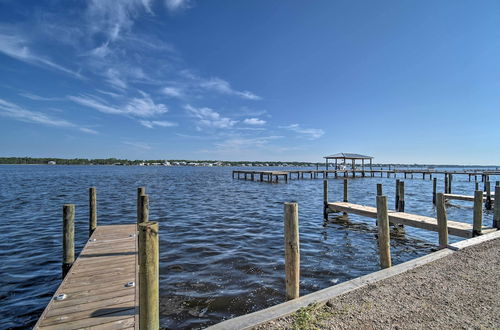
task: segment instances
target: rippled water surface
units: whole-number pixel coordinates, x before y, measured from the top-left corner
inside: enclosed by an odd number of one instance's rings
[[[98,224],[134,223],[136,214],[136,187],[145,186],[150,198],[150,219],[160,222],[160,251],[161,326],[168,328],[199,328],[239,315],[258,310],[284,301],[283,201],[297,201],[299,205],[301,256],[301,295],[306,294],[375,271],[379,269],[374,220],[353,215],[348,222],[332,221],[325,225],[322,218],[322,180],[292,180],[287,183],[272,184],[231,179],[231,172],[234,168],[204,167],[41,166],[0,166],[0,218],[3,224],[0,234],[0,328],[32,327],[60,282],[62,204],[76,203],[76,246],[79,251],[86,241],[88,229],[88,186],[97,186]],[[406,234],[391,240],[393,263],[397,264],[435,251],[438,234],[407,227]],[[432,200],[432,182],[416,174],[415,179],[405,179],[406,212],[435,216]],[[349,202],[375,206],[376,183],[383,183],[391,209],[394,203],[394,178],[366,178],[349,179]],[[472,222],[472,202],[454,202],[448,208],[448,219]],[[455,175],[453,182],[453,193],[472,195],[475,185],[464,176]],[[341,200],[342,180],[331,178],[330,182],[330,200]],[[493,212],[485,210],[485,225],[491,225]],[[438,176],[440,192],[443,186],[442,176]],[[450,235],[451,241],[459,239]]]

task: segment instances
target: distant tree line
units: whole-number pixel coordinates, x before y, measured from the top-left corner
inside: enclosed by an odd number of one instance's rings
[[[50,162],[54,162],[58,165],[138,165],[144,163],[151,163],[161,164],[168,160],[171,164],[178,163],[188,164],[193,163],[209,163],[213,164],[217,163],[224,166],[245,166],[249,165],[254,166],[315,166],[324,167],[324,162],[303,162],[291,161],[287,162],[279,161],[228,161],[206,160],[186,160],[180,159],[164,160],[133,160],[113,158],[99,159],[73,158],[75,159],[57,158],[10,157],[0,157],[0,164],[47,164]],[[420,167],[424,166],[437,167],[467,167],[471,168],[486,167],[495,167],[493,166],[468,165],[470,166],[459,165],[405,164],[390,164],[391,167]],[[373,164],[373,168],[380,167],[387,167],[389,164]],[[366,163],[365,168],[370,167]]]
[[[291,162],[269,161],[227,161],[205,160],[185,160],[181,159],[177,160],[174,159],[170,160],[133,160],[113,158],[99,159],[73,158],[75,159],[57,158],[50,158],[46,157],[44,158],[22,157],[0,157],[0,164],[47,164],[50,162],[54,162],[58,165],[114,165],[118,164],[123,165],[138,165],[142,163],[159,163],[161,164],[167,161],[171,163],[213,163],[219,163],[228,166],[240,166],[252,164],[253,165],[265,165],[265,164],[277,166],[281,166],[286,164],[292,166],[303,166],[317,163],[301,162]]]

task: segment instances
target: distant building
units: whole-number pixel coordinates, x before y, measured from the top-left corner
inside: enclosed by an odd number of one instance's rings
[[[48,165],[56,165],[56,161],[48,161]]]

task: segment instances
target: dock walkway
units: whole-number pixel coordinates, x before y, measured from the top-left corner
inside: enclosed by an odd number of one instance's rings
[[[389,211],[388,214],[389,222],[393,224],[401,224],[423,229],[438,232],[438,226],[437,219],[425,216],[412,214],[403,212]],[[350,213],[377,219],[377,208],[373,207],[367,206],[344,202],[334,202],[326,204],[328,205],[329,212],[343,212]],[[472,231],[473,227],[472,224],[448,220],[448,233],[451,235],[467,238],[473,237]],[[497,229],[483,226],[482,233],[488,233],[496,230]]]
[[[80,329],[84,328],[101,329],[138,329],[139,318],[138,301],[139,294],[137,256],[137,224],[128,225],[110,225],[97,227],[44,311],[34,329]],[[60,296],[65,298],[59,300]]]
[[[489,181],[489,176],[500,175],[500,171],[451,171],[408,169],[403,170],[399,169],[386,170],[382,169],[355,169],[317,170],[232,170],[232,177],[234,178],[255,181],[258,177],[258,181],[277,182],[280,177],[284,178],[286,183],[290,179],[294,178],[299,179],[312,179],[321,178],[326,179],[330,177],[363,177],[367,176],[372,177],[378,176],[383,177],[384,175],[388,178],[392,176],[395,178],[399,175],[405,178],[413,178],[414,173],[422,175],[422,179],[427,179],[432,180],[433,176],[442,175],[446,176],[453,175],[467,175],[470,182],[473,176],[476,182],[479,175],[482,182]]]
[[[447,200],[458,200],[474,202],[474,196],[470,195],[466,195],[450,194],[443,194],[444,198]],[[493,193],[491,193],[491,199],[493,202],[495,194]],[[487,200],[487,196],[485,195],[483,195],[483,200]]]

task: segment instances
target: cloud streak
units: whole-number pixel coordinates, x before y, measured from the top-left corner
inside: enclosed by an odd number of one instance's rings
[[[83,132],[93,134],[97,134],[96,131],[88,128],[82,127],[71,122],[63,119],[54,118],[47,115],[41,112],[34,111],[28,110],[16,104],[7,101],[3,99],[0,99],[0,115],[12,118],[20,121],[39,124],[56,127],[67,128],[77,128]]]
[[[141,97],[128,98],[121,106],[115,106],[111,105],[101,98],[90,95],[68,96],[68,99],[76,103],[103,113],[121,115],[128,115],[138,117],[151,117],[169,112],[167,108],[164,104],[154,102],[148,94],[141,92]]]
[[[227,81],[220,78],[214,77],[216,78],[212,78],[205,80],[201,80],[199,84],[201,88],[211,91],[215,91],[222,94],[239,96],[244,99],[253,100],[260,100],[262,98],[249,91],[240,91],[234,90],[231,86]]]
[[[281,127],[300,134],[305,136],[312,140],[314,139],[318,139],[319,138],[325,134],[324,130],[320,129],[312,128],[303,128],[298,124],[292,124],[287,126]]]
[[[243,123],[249,125],[257,125],[257,126],[266,124],[266,122],[267,121],[256,118],[247,118],[243,120]]]
[[[172,127],[177,126],[177,123],[166,121],[158,121],[154,120],[152,121],[144,120],[140,120],[139,123],[144,126],[148,128],[154,128],[155,126],[164,127]]]
[[[79,79],[83,79],[83,76],[79,73],[66,68],[48,59],[33,53],[28,46],[28,43],[22,36],[13,34],[5,34],[0,31],[0,52],[14,59],[37,66],[46,67],[68,74]]]
[[[188,114],[197,119],[197,127],[200,131],[203,127],[208,128],[218,128],[220,129],[232,127],[238,122],[226,117],[222,117],[219,113],[207,107],[199,108],[192,107],[191,105],[187,105],[184,107]]]

